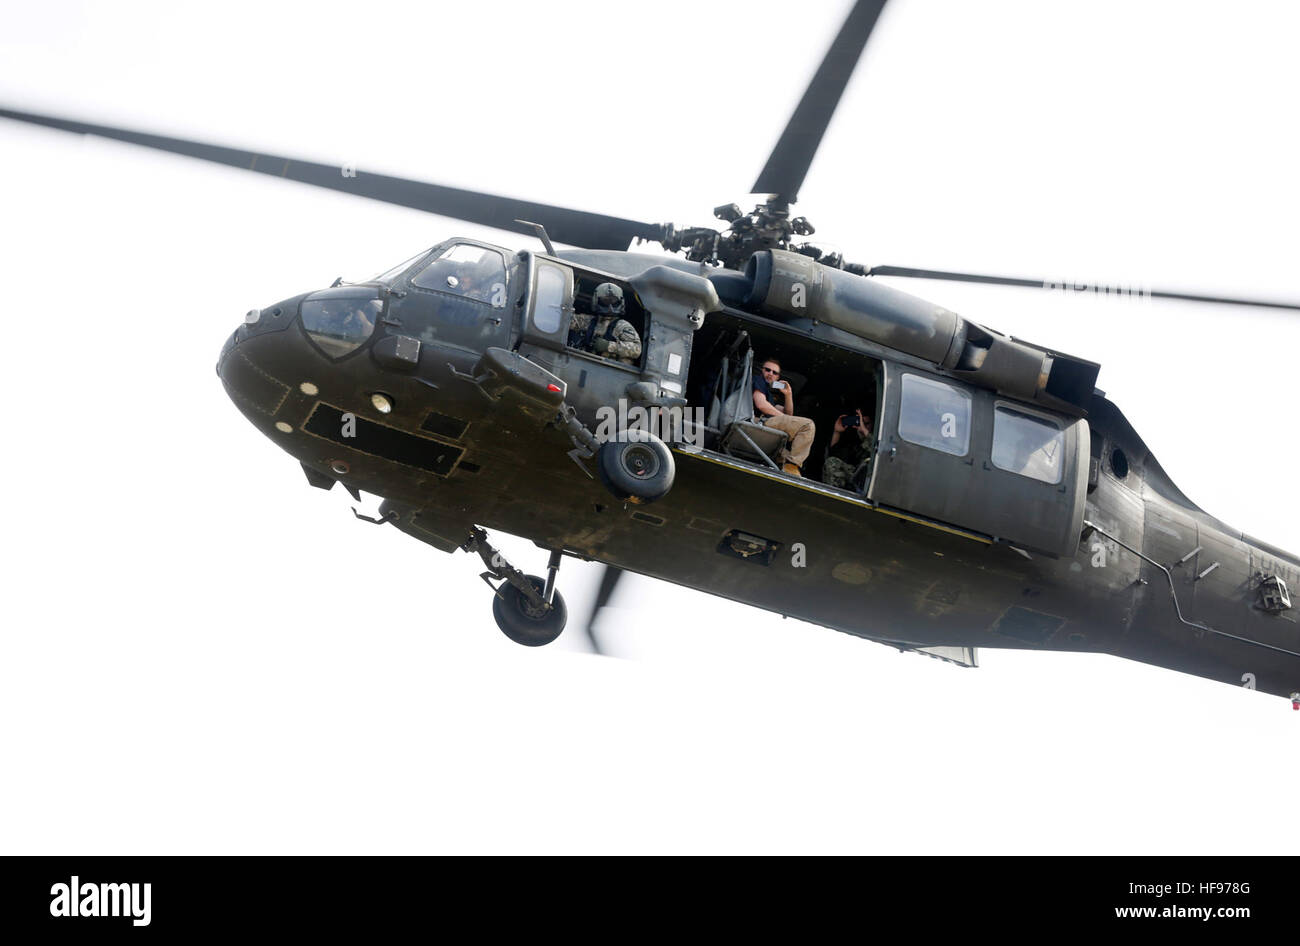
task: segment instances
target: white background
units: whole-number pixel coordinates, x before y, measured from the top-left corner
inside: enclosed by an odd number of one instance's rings
[[[665,851],[1026,852],[1280,852],[1294,849],[1299,715],[1283,700],[1109,657],[981,651],[982,668],[968,671],[642,579],[625,582],[600,627],[617,660],[582,653],[579,626],[595,590],[595,566],[564,565],[572,631],[553,648],[519,649],[495,630],[476,558],[443,555],[396,532],[355,523],[344,493],[309,490],[296,463],[245,423],[212,371],[221,343],[247,310],[344,277],[364,278],[454,233],[528,246],[528,239],[137,148],[0,121],[0,272],[7,295],[3,395],[4,592],[0,629],[0,849],[7,853]],[[678,225],[709,223],[709,208],[745,196],[844,14],[846,3],[688,3],[214,5],[202,13],[169,5],[5,4],[0,15],[0,102],[22,107]],[[820,242],[867,262],[1299,298],[1295,11],[1284,4],[898,2],[887,8],[800,195]],[[1239,308],[1105,302],[1037,292],[900,281],[896,284],[1002,330],[1103,363],[1100,380],[1189,497],[1248,534],[1300,551],[1295,481],[1300,318]],[[545,560],[528,542],[506,542],[521,565],[536,572]]]

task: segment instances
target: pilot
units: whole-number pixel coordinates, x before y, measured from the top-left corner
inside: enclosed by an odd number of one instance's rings
[[[478,273],[473,270],[463,270],[448,277],[447,283],[451,292],[472,299],[478,299],[480,294],[480,281]]]
[[[489,254],[484,254],[483,259],[477,264],[464,267],[456,276],[458,284],[453,290],[459,294],[477,301],[488,302],[498,308],[504,306],[504,285],[502,281],[499,265],[495,265]]]
[[[783,451],[783,472],[795,476],[802,476],[801,469],[809,454],[815,433],[815,424],[811,419],[794,416],[793,398],[789,382],[780,380],[780,362],[775,358],[766,358],[753,379],[753,400],[756,419],[765,426],[780,430],[787,434],[788,439]],[[775,404],[771,401],[779,392],[781,403]]]
[[[574,312],[570,323],[569,343],[572,347],[593,352],[603,357],[631,365],[638,364],[642,351],[641,338],[632,325],[623,318],[625,310],[622,289],[611,283],[601,283],[593,292],[593,314]]]
[[[823,467],[822,481],[828,485],[857,492],[861,485],[855,480],[866,470],[866,466],[871,457],[872,445],[871,419],[869,413],[860,409],[837,418]]]
[[[345,338],[368,338],[373,331],[374,324],[369,311],[369,304],[365,301],[350,302],[344,301],[345,311],[336,319],[338,335]]]

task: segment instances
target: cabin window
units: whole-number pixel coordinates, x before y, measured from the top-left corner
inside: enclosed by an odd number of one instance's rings
[[[506,305],[506,275],[504,258],[499,251],[468,244],[456,244],[446,250],[411,279],[411,285],[424,289],[449,293],[502,308]]]
[[[966,392],[939,381],[912,374],[902,376],[899,423],[899,435],[908,442],[958,456],[963,456],[969,451],[971,424],[972,400]]]
[[[558,267],[542,263],[537,270],[535,301],[533,309],[533,322],[537,331],[548,334],[556,333],[563,323],[565,293],[567,280],[564,271]]]
[[[997,405],[995,409],[992,449],[992,462],[995,467],[1051,484],[1061,483],[1065,439],[1063,431],[1049,421]]]

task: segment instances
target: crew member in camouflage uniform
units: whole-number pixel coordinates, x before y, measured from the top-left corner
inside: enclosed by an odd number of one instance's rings
[[[623,295],[619,287],[611,283],[601,283],[593,292],[593,314],[574,312],[570,323],[569,346],[634,366],[639,363],[642,351],[642,340],[631,324],[622,318],[625,311]]]
[[[860,490],[862,484],[854,482],[855,472],[865,472],[867,462],[871,456],[872,436],[869,415],[858,409],[850,415],[841,416],[836,419],[831,440],[823,466],[823,482],[828,485],[855,492]],[[845,416],[857,418],[857,426],[845,425]]]

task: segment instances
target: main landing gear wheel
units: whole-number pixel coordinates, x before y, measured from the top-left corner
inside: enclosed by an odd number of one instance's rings
[[[487,569],[480,576],[493,591],[493,615],[498,626],[509,639],[524,646],[542,646],[552,642],[563,632],[567,619],[567,610],[562,597],[554,587],[562,558],[562,550],[552,550],[547,565],[548,576],[545,580],[536,576],[526,575],[509,563],[488,541],[486,531],[475,526],[461,549],[479,554]]]
[[[675,463],[671,451],[663,441],[646,431],[625,431],[619,439],[602,443],[597,452],[597,468],[602,482],[617,499],[643,504],[654,502],[667,494],[673,485],[675,473]]]
[[[502,632],[511,640],[524,646],[541,646],[551,643],[563,632],[567,619],[567,609],[560,592],[553,591],[550,605],[535,605],[515,586],[507,583],[501,587],[493,602],[493,615]],[[537,576],[525,576],[540,595],[544,594],[546,582]]]

